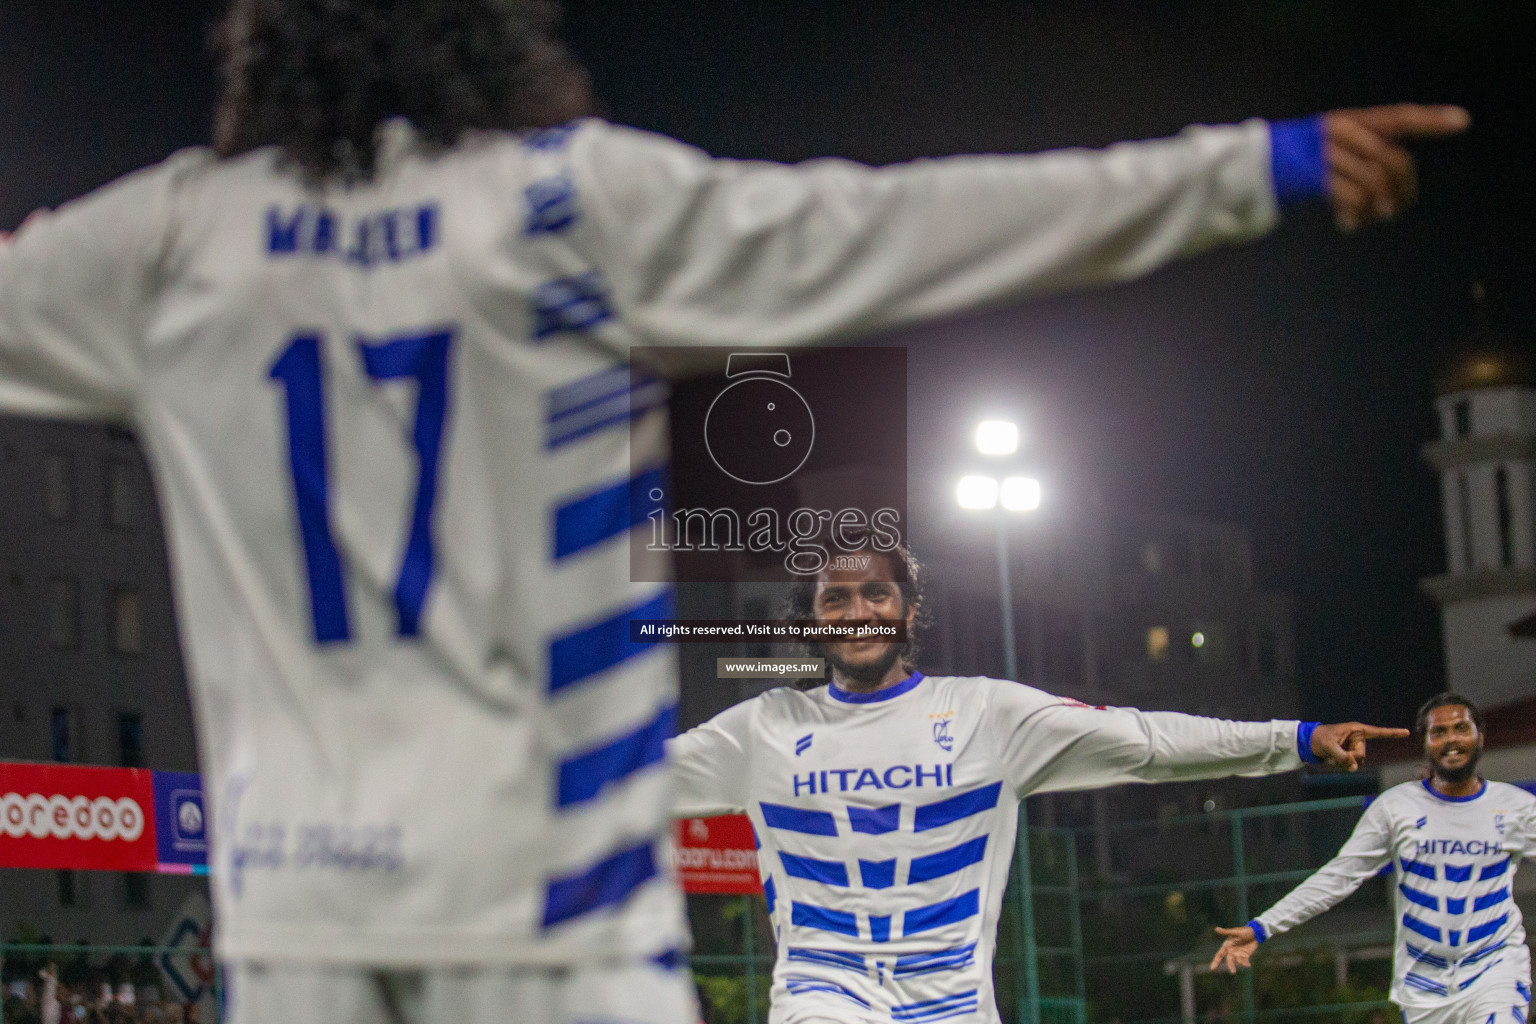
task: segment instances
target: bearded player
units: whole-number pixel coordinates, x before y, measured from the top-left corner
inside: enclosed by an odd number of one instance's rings
[[[1345,228],[1398,215],[1414,200],[1414,170],[1401,141],[1461,131],[1461,109],[1407,106],[1332,113],[1297,122],[1192,128],[1175,139],[1039,156],[955,158],[880,169],[826,161],[795,167],[717,160],[671,140],[586,118],[586,79],[550,36],[551,8],[533,0],[235,0],[220,30],[222,82],[212,148],[183,152],[29,224],[0,253],[0,411],[128,422],[145,447],[164,514],[205,782],[212,805],[217,952],[231,964],[233,1022],[692,1021],[692,986],[669,954],[688,941],[681,898],[667,868],[672,800],[662,753],[677,703],[675,654],[664,645],[629,642],[629,619],[668,617],[670,589],[629,580],[632,474],[665,464],[666,422],[658,387],[635,386],[626,363],[635,344],[788,345],[869,331],[1042,292],[1133,277],[1186,254],[1259,236],[1276,224],[1280,202],[1327,201]]]
[[[770,1021],[936,1021],[958,1016],[997,1023],[991,974],[996,927],[1014,846],[1019,801],[1030,794],[1088,789],[1116,784],[1264,775],[1320,762],[1354,771],[1364,758],[1366,739],[1407,735],[1407,730],[1283,721],[1243,723],[1165,713],[1090,707],[1006,679],[929,677],[913,668],[909,644],[857,639],[816,645],[832,672],[829,684],[806,692],[784,687],[737,705],[668,745],[677,781],[676,813],[683,818],[746,812],[758,837],[760,871],[778,942]],[[920,568],[902,551],[873,555],[862,570],[829,570],[797,588],[788,615],[824,623],[872,618],[914,624],[921,611]]]
[[[1389,996],[1401,1007],[1407,1024],[1525,1024],[1531,1000],[1530,958],[1520,911],[1510,895],[1520,858],[1536,853],[1536,798],[1521,788],[1482,779],[1476,770],[1484,744],[1482,715],[1470,699],[1444,692],[1422,706],[1417,721],[1430,771],[1425,779],[1392,787],[1372,802],[1338,855],[1266,912],[1242,927],[1216,929],[1225,939],[1210,969],[1246,967],[1260,943],[1330,909],[1387,866],[1396,870],[1394,976]]]

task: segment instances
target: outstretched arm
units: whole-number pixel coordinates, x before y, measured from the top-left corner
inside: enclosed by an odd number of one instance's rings
[[[751,700],[728,709],[709,721],[667,742],[667,753],[674,787],[673,814],[679,818],[708,817],[744,812],[748,787]]]
[[[1275,224],[1278,199],[1331,197],[1341,224],[1360,224],[1398,213],[1413,199],[1413,169],[1400,140],[1459,131],[1467,119],[1460,109],[1413,106],[1337,112],[1298,122],[1190,128],[1175,138],[1019,156],[961,156],[873,168],[834,159],[792,166],[716,159],[668,139],[593,122],[573,137],[569,160],[587,221],[570,236],[603,270],[622,317],[644,340],[666,344],[787,344],[870,331],[988,303],[1137,277],[1179,257],[1259,236]]]
[[[1212,972],[1224,967],[1231,973],[1250,964],[1252,954],[1265,939],[1296,926],[1329,909],[1355,891],[1364,881],[1378,873],[1391,859],[1390,825],[1381,800],[1375,800],[1362,817],[1351,837],[1336,856],[1272,907],[1243,927],[1214,929],[1225,939],[1209,966]]]
[[[1144,712],[1132,709],[1092,708],[1019,684],[998,683],[992,700],[1004,733],[1002,756],[1019,794],[1085,789],[1130,782],[1178,781],[1239,775],[1254,776],[1296,769],[1305,761],[1353,771],[1363,762],[1368,739],[1407,736],[1407,731],[1349,723],[1331,726],[1291,721],[1237,722],[1165,712]]]

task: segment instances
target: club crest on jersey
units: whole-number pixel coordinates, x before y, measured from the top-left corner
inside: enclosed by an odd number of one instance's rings
[[[942,749],[947,752],[952,751],[954,740],[949,728],[956,712],[952,710],[929,714],[928,718],[933,721],[932,730],[934,742]]]
[[[1505,823],[1506,811],[1501,809],[1494,809],[1493,814],[1493,823],[1496,830],[1501,837],[1505,834]]]
[[[795,755],[798,757],[811,747],[814,733],[809,733],[796,740],[795,745]]]

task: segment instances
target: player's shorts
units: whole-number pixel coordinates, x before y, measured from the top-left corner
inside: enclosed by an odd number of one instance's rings
[[[244,962],[227,967],[224,1024],[695,1024],[700,1018],[690,971],[646,962],[638,965],[592,966],[563,969],[466,966],[407,970],[308,964]]]
[[[1530,959],[1527,947],[1522,944],[1512,947],[1466,992],[1440,1006],[1430,1007],[1405,1007],[1402,1012],[1405,1024],[1527,1024],[1531,1001]]]

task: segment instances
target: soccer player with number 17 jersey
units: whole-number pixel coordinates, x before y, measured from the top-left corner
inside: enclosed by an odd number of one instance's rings
[[[1460,132],[1464,110],[1413,106],[1335,112],[1298,121],[1192,128],[1174,139],[1036,156],[955,158],[877,169],[828,160],[797,167],[714,159],[672,140],[586,118],[585,78],[549,35],[550,6],[537,0],[234,0],[220,30],[223,83],[212,148],[183,152],[32,222],[0,249],[0,411],[128,422],[145,448],[163,509],[213,830],[216,949],[232,966],[235,1024],[405,1020],[680,1023],[694,1016],[691,984],[672,954],[688,942],[682,902],[668,868],[671,800],[662,747],[676,717],[676,659],[666,645],[629,642],[628,621],[670,614],[670,588],[630,580],[631,494],[667,462],[664,388],[628,367],[635,345],[785,346],[876,330],[1052,290],[1129,279],[1185,255],[1262,235],[1285,202],[1328,201],[1345,228],[1396,216],[1414,199],[1414,169],[1399,140]]]

